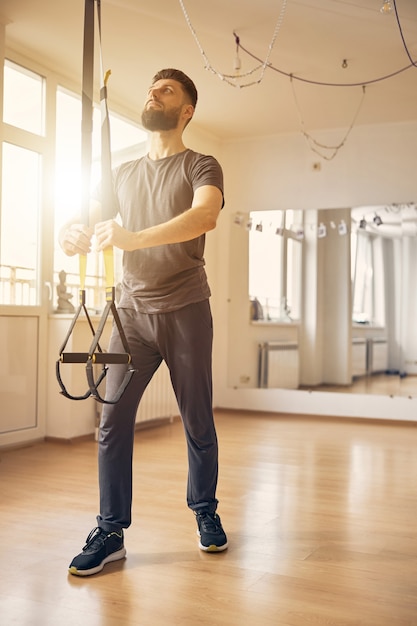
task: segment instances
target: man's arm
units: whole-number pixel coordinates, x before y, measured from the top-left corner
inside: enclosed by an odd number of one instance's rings
[[[181,214],[164,223],[136,232],[129,231],[117,224],[114,220],[110,220],[96,224],[95,231],[98,249],[102,250],[109,246],[114,246],[123,250],[128,251],[188,241],[197,237],[215,228],[223,201],[222,192],[217,187],[210,185],[205,185],[195,190],[192,206]]]

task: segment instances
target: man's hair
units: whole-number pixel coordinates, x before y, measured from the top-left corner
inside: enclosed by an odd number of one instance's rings
[[[192,105],[195,109],[197,103],[198,95],[196,87],[193,81],[185,74],[180,70],[170,68],[160,70],[156,73],[152,80],[152,84],[160,80],[165,79],[171,79],[176,81],[181,84],[183,89],[186,94],[190,99]]]

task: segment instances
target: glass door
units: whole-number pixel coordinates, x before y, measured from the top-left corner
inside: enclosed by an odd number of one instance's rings
[[[41,392],[44,387],[46,362],[48,298],[49,290],[44,288],[48,280],[44,269],[48,264],[47,257],[51,246],[48,240],[48,227],[42,226],[48,222],[48,201],[45,180],[50,165],[45,134],[46,84],[44,77],[10,61],[4,61],[3,116],[0,159],[1,166],[0,245],[0,338],[2,349],[2,358],[0,362],[0,441],[6,444],[44,436],[45,394]]]

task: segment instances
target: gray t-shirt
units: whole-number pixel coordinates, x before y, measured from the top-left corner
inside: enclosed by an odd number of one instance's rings
[[[138,160],[125,163],[114,170],[114,186],[123,226],[130,231],[138,231],[168,221],[191,207],[195,190],[204,185],[214,185],[223,192],[223,176],[221,167],[214,157],[203,155],[188,149],[183,152],[155,161],[146,156]],[[153,247],[124,253],[122,291],[118,306],[124,308],[132,308],[143,313],[156,313],[172,311],[192,303],[199,302],[211,296],[204,267],[205,234],[190,241]]]

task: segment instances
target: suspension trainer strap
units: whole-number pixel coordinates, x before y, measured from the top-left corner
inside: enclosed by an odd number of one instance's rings
[[[90,190],[91,178],[92,156],[93,114],[94,109],[93,104],[94,92],[94,22],[95,18],[94,7],[94,0],[85,0],[84,17],[82,92],[81,150],[81,215],[82,221],[85,225],[89,225]],[[86,255],[79,255],[80,282],[80,287],[81,291],[85,291],[85,285],[87,258]]]
[[[89,222],[90,188],[92,156],[93,108],[94,58],[94,22],[95,18],[94,5],[94,0],[85,0],[84,15],[83,59],[82,74],[82,108],[81,131],[81,219],[82,223],[88,226]],[[64,352],[79,317],[83,313],[87,319],[88,325],[93,337],[95,336],[95,331],[86,306],[85,284],[86,280],[87,255],[79,254],[79,278],[80,282],[79,295],[79,304],[64,341],[59,352],[59,358],[56,364],[56,376],[63,395],[69,399],[80,400],[88,398],[91,394],[90,389],[80,395],[75,396],[69,393],[62,380],[60,367],[61,363],[85,363],[88,358],[88,352],[74,353]],[[97,384],[102,381],[106,373],[104,370],[98,379]],[[99,352],[103,351],[98,346]]]
[[[86,372],[91,394],[99,402],[110,404],[114,404],[118,402],[130,381],[135,371],[132,365],[129,347],[115,304],[114,269],[114,262],[113,247],[108,247],[103,252],[106,283],[106,305],[90,349],[86,366]],[[101,76],[100,97],[101,121],[101,202],[103,215],[107,217],[113,213],[115,201],[112,179],[111,148],[110,121],[107,100],[107,82],[111,71],[104,72],[102,53],[101,18],[101,1],[97,0],[97,10]],[[104,398],[99,391],[100,379],[97,383],[94,378],[94,367],[95,363],[127,365],[123,380],[118,390],[113,398]],[[99,341],[110,313],[111,313],[125,352],[121,353],[102,353],[99,348]]]
[[[120,399],[135,371],[131,363],[131,357],[128,344],[115,304],[114,271],[113,249],[109,248],[104,251],[104,260],[106,280],[106,305],[98,327],[95,332],[85,304],[86,255],[80,255],[80,303],[60,352],[60,357],[56,364],[57,376],[63,395],[69,398],[79,400],[92,396],[102,403],[114,404]],[[82,102],[82,221],[88,226],[89,220],[90,188],[92,152],[94,55],[94,34],[95,16],[94,5],[97,4],[97,14],[102,82],[100,92],[101,114],[102,121],[101,128],[101,175],[102,183],[101,196],[103,213],[107,218],[114,206],[114,195],[112,181],[110,129],[107,101],[107,81],[111,72],[103,73],[101,37],[101,0],[85,0]],[[86,372],[89,389],[82,396],[73,396],[68,393],[60,375],[60,363],[86,363]],[[64,353],[66,345],[81,311],[85,313],[93,338],[88,352],[74,353]],[[118,364],[127,366],[122,384],[112,399],[106,399],[99,393],[99,386],[107,374],[107,364]],[[124,353],[104,353],[99,343],[108,317],[111,312],[123,345]],[[96,378],[94,365],[102,364],[101,374]]]

